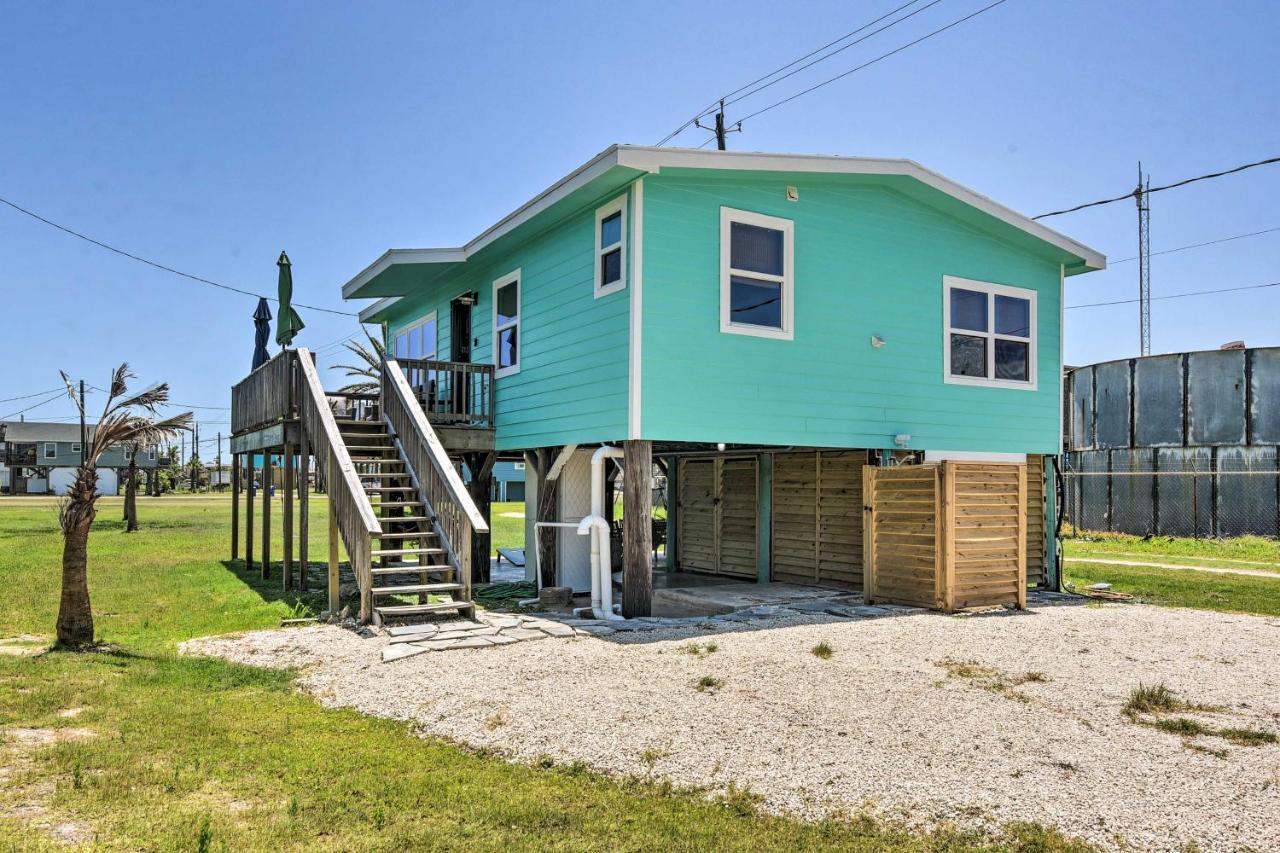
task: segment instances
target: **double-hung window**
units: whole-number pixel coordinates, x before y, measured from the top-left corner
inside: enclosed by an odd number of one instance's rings
[[[597,209],[595,219],[595,295],[598,298],[625,288],[626,235],[627,231],[626,215],[627,197],[624,195]]]
[[[1006,387],[1034,390],[1036,386],[1036,293],[1032,290],[944,276],[944,378],[948,383]]]
[[[494,281],[494,324],[493,331],[495,376],[500,377],[519,372],[520,361],[520,270],[516,270]]]
[[[53,459],[57,458],[57,442],[44,442],[43,454],[45,459]]]
[[[794,294],[793,224],[791,220],[721,207],[721,332],[791,340],[794,335]]]
[[[394,341],[394,358],[399,359],[435,359],[437,351],[437,314],[433,312],[414,323],[397,331]]]

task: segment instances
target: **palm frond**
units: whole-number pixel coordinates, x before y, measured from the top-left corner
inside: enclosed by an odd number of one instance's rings
[[[339,389],[337,393],[354,395],[363,394],[372,394],[380,391],[380,383],[376,382],[359,382],[346,385]]]
[[[118,402],[114,408],[121,410],[140,408],[155,414],[158,407],[165,405],[168,401],[169,387],[166,383],[162,383]]]

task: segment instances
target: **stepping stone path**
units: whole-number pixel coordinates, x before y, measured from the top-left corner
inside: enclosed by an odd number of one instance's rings
[[[390,642],[382,650],[383,663],[387,663],[427,652],[457,649],[476,649],[550,638],[569,638],[585,636],[606,637],[613,634],[678,629],[714,630],[757,621],[819,615],[841,619],[856,620],[927,612],[917,608],[888,604],[866,605],[860,595],[838,595],[830,598],[758,606],[721,615],[675,618],[645,617],[623,620],[585,619],[559,613],[517,614],[479,612],[475,620],[459,619],[436,624],[395,626],[385,630]],[[1044,591],[1032,591],[1028,596],[1028,606],[1046,606],[1081,603],[1080,596]]]

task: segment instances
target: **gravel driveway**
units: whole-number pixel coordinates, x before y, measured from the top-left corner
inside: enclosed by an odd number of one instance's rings
[[[856,621],[804,616],[725,631],[691,631],[558,639],[379,663],[384,637],[363,639],[338,627],[311,627],[191,641],[184,650],[260,665],[303,667],[299,685],[325,703],[417,722],[423,731],[528,760],[547,754],[559,762],[581,761],[608,772],[666,777],[681,785],[748,785],[770,808],[809,816],[860,808],[920,823],[946,819],[970,826],[1025,820],[1048,824],[1106,847],[1177,851],[1192,841],[1205,850],[1280,849],[1280,745],[1240,746],[1213,735],[1190,740],[1129,721],[1121,708],[1136,685],[1163,682],[1188,701],[1223,706],[1219,713],[1190,715],[1209,725],[1280,732],[1280,620],[1130,605],[1044,607],[1026,613],[958,618],[926,613]],[[835,652],[826,660],[809,652],[822,641]],[[694,642],[716,644],[716,651],[689,652]],[[720,682],[697,690],[704,675]]]

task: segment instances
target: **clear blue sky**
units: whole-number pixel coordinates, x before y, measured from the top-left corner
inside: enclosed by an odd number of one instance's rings
[[[388,247],[458,245],[612,142],[653,143],[708,101],[899,5],[899,1],[811,3],[591,3],[147,4],[5,3],[0,13],[0,195],[105,241],[211,279],[274,294],[277,254],[287,248],[295,264],[296,300],[340,308],[338,286]],[[910,157],[1029,215],[1126,191],[1142,158],[1157,184],[1280,153],[1279,12],[1273,3],[1010,0],[964,25],[748,123],[732,148]],[[128,359],[143,382],[166,379],[179,403],[227,406],[229,386],[249,369],[254,302],[121,259],[0,206],[0,281],[5,299],[3,398],[56,387],[58,367],[103,385],[110,365]],[[1154,250],[1280,226],[1280,164],[1153,197]],[[1280,288],[1154,303],[1154,351],[1212,347],[1238,337],[1253,345],[1280,345]],[[1155,295],[1280,280],[1280,233],[1154,259]],[[946,1],[740,106],[754,108],[889,50],[984,5],[983,0]],[[1076,364],[1130,355],[1138,350],[1136,305],[1067,311],[1067,360]],[[1051,220],[1054,226],[1119,260],[1136,254],[1131,202]],[[1135,297],[1137,264],[1121,263],[1110,270],[1068,280],[1068,304]],[[308,326],[296,343],[316,348],[356,331],[354,319],[300,310]],[[204,437],[228,426],[226,411],[203,409]],[[29,418],[70,416],[70,404],[60,400],[30,411]],[[0,403],[0,417],[34,402]],[[697,145],[703,137],[689,132],[676,142]]]

